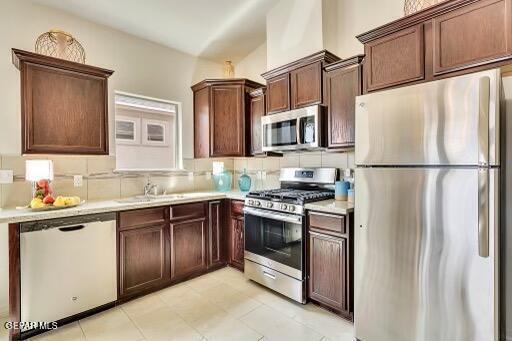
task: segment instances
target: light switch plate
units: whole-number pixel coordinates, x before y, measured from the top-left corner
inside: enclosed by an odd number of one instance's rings
[[[0,184],[9,184],[13,183],[13,170],[0,170]]]
[[[82,187],[83,185],[83,176],[81,175],[74,175],[74,187]]]

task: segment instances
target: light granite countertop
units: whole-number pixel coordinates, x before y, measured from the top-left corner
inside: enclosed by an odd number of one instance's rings
[[[124,199],[119,199],[103,201],[94,201],[88,202],[76,207],[58,210],[48,211],[34,212],[27,208],[25,209],[10,208],[0,209],[0,223],[17,223],[31,221],[42,220],[92,214],[110,212],[152,207],[181,204],[209,200],[225,199],[244,200],[246,193],[233,191],[225,193],[221,192],[205,192],[175,193],[180,197],[176,198],[155,199],[150,201],[134,201],[130,202]]]
[[[327,200],[316,202],[306,204],[305,207],[306,210],[310,210],[328,213],[339,214],[344,215],[353,212],[354,208],[354,204],[350,202],[346,201],[338,201],[331,199],[332,200]]]

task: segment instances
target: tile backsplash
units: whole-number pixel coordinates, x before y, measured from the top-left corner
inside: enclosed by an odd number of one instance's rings
[[[184,159],[184,170],[176,172],[140,173],[135,172],[123,173],[115,172],[116,161],[114,156],[20,156],[4,155],[0,156],[0,169],[13,170],[14,174],[14,183],[0,185],[0,207],[10,207],[26,205],[31,197],[31,184],[24,179],[25,173],[25,160],[30,159],[50,159],[54,161],[54,180],[51,184],[56,195],[79,196],[86,200],[99,200],[116,199],[143,194],[143,187],[149,177],[153,183],[157,184],[160,191],[171,193],[198,191],[213,191],[213,182],[211,178],[212,166],[213,161],[223,161],[226,170],[233,172],[233,189],[238,190],[237,179],[245,170],[252,179],[252,189],[274,188],[279,186],[279,170],[283,167],[335,167],[340,169],[353,168],[354,158],[352,153],[304,152],[286,154],[282,157],[231,158],[211,159]],[[83,175],[83,187],[74,187],[73,180],[73,175]]]

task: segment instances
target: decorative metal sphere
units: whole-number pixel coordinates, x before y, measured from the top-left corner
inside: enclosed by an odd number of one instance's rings
[[[37,39],[35,47],[35,52],[40,54],[81,63],[85,63],[85,51],[81,44],[69,33],[59,30],[49,30],[51,31],[41,34]]]
[[[409,15],[417,12],[421,10],[434,5],[441,2],[446,1],[444,0],[405,0],[404,9],[404,15]]]

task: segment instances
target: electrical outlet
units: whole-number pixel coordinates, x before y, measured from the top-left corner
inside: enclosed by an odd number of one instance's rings
[[[194,173],[192,172],[188,172],[188,180],[190,181],[194,180]]]
[[[81,175],[74,175],[74,187],[82,187],[83,185],[83,176]]]
[[[0,184],[9,184],[13,183],[13,170],[0,170]]]

